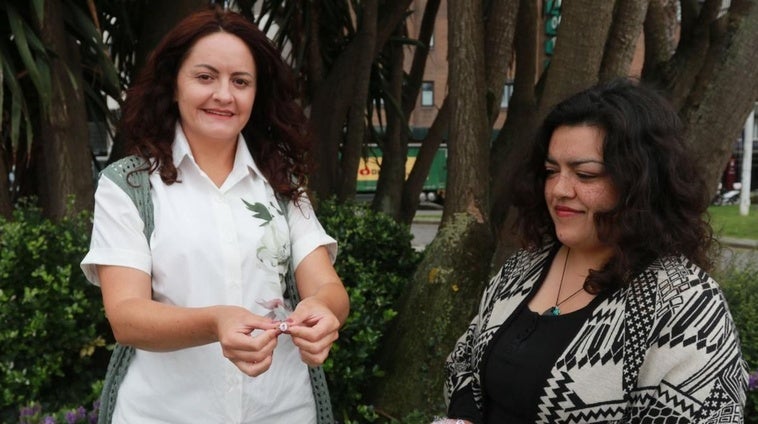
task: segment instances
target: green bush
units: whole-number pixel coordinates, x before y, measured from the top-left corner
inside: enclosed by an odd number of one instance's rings
[[[717,276],[723,290],[740,337],[743,355],[751,372],[758,370],[758,266],[750,267],[725,267],[726,271]],[[749,390],[745,414],[745,422],[758,423],[758,390]]]
[[[319,205],[318,216],[326,231],[338,241],[339,253],[335,267],[343,281],[350,297],[351,309],[347,322],[340,332],[340,338],[335,344],[325,365],[336,419],[346,423],[374,421],[378,416],[363,398],[372,379],[381,376],[382,372],[376,364],[376,355],[388,324],[396,315],[396,303],[404,287],[410,280],[421,256],[411,247],[412,235],[408,226],[399,224],[384,214],[373,212],[362,204],[337,205],[334,201],[324,201]]]
[[[91,385],[102,377],[109,355],[106,346],[110,343],[102,336],[110,334],[104,314],[99,291],[87,283],[78,265],[88,248],[91,223],[90,214],[82,213],[55,223],[42,217],[41,212],[31,201],[20,202],[10,221],[0,218],[0,336],[0,422],[9,422],[9,417],[18,418],[18,407],[33,401],[40,402],[47,409],[54,410],[69,404],[79,405],[92,401]]]

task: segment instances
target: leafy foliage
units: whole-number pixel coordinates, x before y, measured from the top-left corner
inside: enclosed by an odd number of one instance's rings
[[[45,0],[25,2],[0,2],[0,35],[0,111],[3,140],[10,140],[10,151],[15,159],[22,135],[29,152],[33,137],[33,123],[48,112],[51,108],[52,82],[52,63],[63,55],[51,50],[40,37],[40,27],[48,25],[51,20],[62,19],[69,35],[75,39],[80,49],[82,71],[81,80],[85,85],[84,90],[87,94],[87,109],[93,121],[112,121],[113,116],[106,106],[105,98],[106,94],[115,99],[120,99],[121,83],[115,66],[102,39],[101,30],[87,11],[87,4],[80,0],[67,0],[63,2],[63,16],[45,16]]]
[[[412,234],[407,226],[396,222],[387,215],[371,211],[366,205],[351,203],[339,205],[332,201],[324,201],[319,206],[319,219],[328,233],[337,239],[340,251],[335,266],[346,287],[350,297],[351,309],[347,322],[340,333],[340,338],[333,347],[325,367],[336,417],[344,422],[363,422],[376,420],[376,414],[371,407],[364,404],[363,396],[368,391],[371,380],[382,375],[382,371],[376,364],[376,355],[389,322],[396,316],[395,306],[400,294],[411,278],[420,257],[411,246]]]
[[[758,307],[758,266],[749,267],[728,267],[724,273],[718,277],[735,323],[738,329],[742,347],[743,356],[747,363],[749,370],[753,371],[758,370]],[[745,422],[758,423],[758,391],[749,391],[745,411]]]
[[[91,385],[103,377],[109,353],[106,347],[110,342],[103,336],[110,334],[104,314],[99,292],[88,284],[79,268],[79,264],[88,247],[91,221],[88,213],[84,212],[55,224],[41,215],[41,210],[28,201],[20,202],[11,220],[0,219],[0,321],[3,325],[0,329],[0,421],[6,422],[17,413],[17,407],[33,400],[38,401],[51,410],[67,404],[80,404],[91,396]]]

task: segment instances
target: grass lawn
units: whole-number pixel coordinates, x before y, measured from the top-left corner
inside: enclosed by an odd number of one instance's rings
[[[739,205],[729,205],[725,206],[712,206],[708,209],[711,216],[711,224],[716,234],[722,236],[751,239],[758,240],[758,205],[751,205],[749,212],[747,216],[741,216],[739,210]]]

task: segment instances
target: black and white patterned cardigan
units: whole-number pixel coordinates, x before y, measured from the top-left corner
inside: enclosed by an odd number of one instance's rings
[[[622,423],[656,422],[741,423],[747,388],[747,373],[735,327],[720,288],[710,276],[691,262],[681,257],[658,259],[624,289],[616,291],[599,304],[555,364],[545,385],[538,407],[538,423],[563,423],[617,422]],[[447,402],[469,384],[478,407],[482,409],[481,377],[482,359],[495,333],[530,296],[549,260],[552,245],[536,252],[521,251],[511,257],[490,282],[482,298],[479,311],[447,359],[445,393]]]

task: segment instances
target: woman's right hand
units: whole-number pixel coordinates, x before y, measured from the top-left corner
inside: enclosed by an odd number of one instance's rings
[[[247,309],[236,306],[218,306],[216,330],[218,339],[222,349],[223,355],[245,374],[252,377],[260,375],[269,369],[272,363],[273,352],[277,344],[277,337],[279,333],[278,324],[268,318],[253,314]]]

